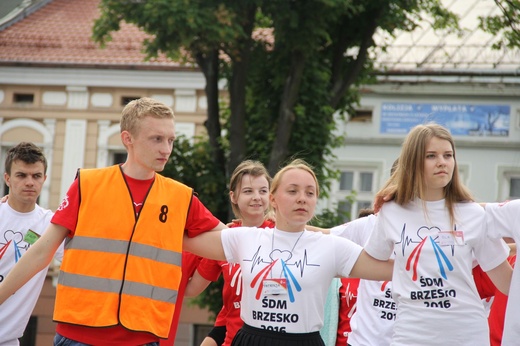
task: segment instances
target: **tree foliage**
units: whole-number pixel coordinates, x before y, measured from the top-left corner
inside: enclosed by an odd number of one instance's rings
[[[496,4],[501,11],[499,15],[485,17],[485,16],[480,17],[480,27],[484,30],[500,38],[499,41],[494,44],[494,48],[499,49],[503,47],[511,48],[516,47],[516,48],[520,47],[520,0],[494,0]]]
[[[326,192],[333,168],[327,165],[333,147],[342,141],[334,133],[334,114],[344,114],[357,102],[356,85],[367,80],[372,66],[368,53],[373,44],[372,36],[378,27],[391,33],[398,29],[411,30],[425,11],[431,16],[436,27],[454,26],[455,17],[443,8],[438,0],[343,0],[275,1],[251,0],[239,1],[136,0],[132,1],[100,0],[101,16],[96,20],[93,31],[93,38],[103,45],[111,39],[110,33],[119,30],[122,21],[134,24],[151,35],[143,44],[148,57],[152,58],[162,53],[175,60],[198,65],[206,78],[206,94],[208,98],[208,120],[206,124],[210,144],[211,160],[224,177],[245,158],[260,157],[273,175],[285,161],[295,156],[303,157],[314,166]],[[228,121],[224,124],[219,100],[218,81],[223,78],[228,81],[229,107]],[[261,29],[270,30],[266,40],[253,35]],[[221,137],[223,124],[229,136],[224,141]],[[221,143],[229,143],[229,152],[225,150]]]
[[[162,174],[175,179],[193,188],[195,194],[209,210],[213,211],[216,217],[222,220],[227,220],[228,214],[219,215],[217,211],[222,210],[222,206],[229,204],[228,192],[225,185],[222,187],[222,181],[225,181],[225,177],[216,168],[214,163],[210,158],[209,142],[201,139],[188,140],[183,136],[179,136],[176,140],[172,153],[166,166]]]

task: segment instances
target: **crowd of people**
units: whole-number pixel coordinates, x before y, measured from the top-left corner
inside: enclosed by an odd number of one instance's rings
[[[128,153],[124,164],[94,169],[79,169],[60,207],[53,213],[36,205],[46,174],[47,163],[40,149],[32,143],[21,143],[7,152],[4,179],[9,189],[6,203],[0,203],[0,229],[6,242],[0,250],[0,345],[17,345],[41,289],[49,263],[54,257],[61,261],[53,319],[57,322],[54,345],[173,345],[184,296],[196,296],[221,275],[224,279],[223,305],[212,330],[200,345],[281,345],[285,346],[382,345],[514,345],[520,337],[520,276],[512,274],[520,219],[520,200],[479,205],[459,178],[454,141],[446,127],[431,123],[416,126],[407,134],[390,176],[376,198],[374,209],[343,225],[327,229],[311,227],[320,191],[314,169],[302,159],[292,160],[271,178],[262,163],[248,159],[236,167],[230,178],[229,197],[236,219],[226,224],[214,217],[188,186],[159,174],[167,163],[176,137],[173,110],[152,98],[134,99],[123,110],[121,118],[121,140]],[[486,311],[482,298],[495,297],[490,310]]]

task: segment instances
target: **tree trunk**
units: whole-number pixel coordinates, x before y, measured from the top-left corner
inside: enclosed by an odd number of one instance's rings
[[[215,165],[225,174],[225,157],[222,149],[220,145],[221,130],[219,106],[219,91],[218,87],[219,75],[218,67],[219,63],[218,51],[215,50],[205,56],[199,53],[196,57],[198,65],[200,66],[206,80],[205,91],[207,99],[207,113],[208,117],[205,123],[209,138],[209,142],[212,149],[212,158]]]
[[[211,154],[212,160],[217,170],[221,172],[221,176],[225,177],[226,169],[224,152],[220,144],[221,140],[221,130],[219,104],[219,90],[218,86],[219,76],[219,62],[218,51],[215,50],[206,55],[200,54],[196,54],[196,60],[204,75],[206,81],[205,90],[207,101],[207,119],[204,124],[207,130],[211,149]],[[219,207],[219,209],[212,212],[219,220],[227,220],[230,210],[229,204],[225,203]],[[226,191],[226,182],[224,179],[216,190],[221,191]]]
[[[291,59],[291,66],[288,77],[285,84],[279,111],[276,134],[272,150],[270,156],[270,160],[267,168],[272,177],[278,170],[282,162],[286,159],[288,152],[288,145],[292,130],[293,125],[295,120],[294,107],[296,103],[302,80],[305,62],[304,55],[298,51],[293,51]]]
[[[373,45],[373,36],[378,26],[378,20],[383,12],[383,8],[379,8],[378,11],[371,16],[368,16],[371,21],[366,23],[366,29],[362,38],[357,57],[352,66],[344,76],[333,81],[333,84],[331,88],[331,97],[329,105],[333,108],[336,109],[342,97],[344,97],[346,92],[358,78],[363,68],[368,56],[368,49]],[[336,67],[333,67],[333,71],[339,71],[340,69]],[[334,61],[345,61],[342,59],[334,59]],[[338,52],[338,54],[344,54],[344,50],[343,52]]]
[[[238,40],[236,47],[235,54],[229,54],[232,60],[232,73],[229,87],[230,99],[230,134],[229,138],[230,144],[230,153],[228,165],[228,175],[244,160],[247,152],[246,133],[246,93],[247,77],[250,61],[252,37],[251,39],[255,18],[256,6],[250,6],[243,9],[242,26],[244,33],[244,38]]]

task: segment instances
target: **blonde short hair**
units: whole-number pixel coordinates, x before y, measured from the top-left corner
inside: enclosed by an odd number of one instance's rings
[[[294,169],[300,169],[305,171],[309,173],[313,178],[316,184],[316,197],[319,198],[319,186],[317,178],[312,168],[308,163],[301,159],[295,159],[278,171],[274,177],[271,186],[271,194],[275,193],[280,184],[281,179],[285,173],[289,170]]]
[[[171,108],[160,102],[154,99],[146,97],[136,99],[128,103],[123,109],[120,124],[120,128],[121,132],[126,131],[133,135],[137,134],[140,128],[140,121],[146,117],[152,117],[162,119],[174,119],[174,114]]]

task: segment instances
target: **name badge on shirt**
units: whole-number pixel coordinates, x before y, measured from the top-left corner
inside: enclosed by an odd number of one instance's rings
[[[446,246],[465,245],[463,231],[442,231],[440,232],[439,233],[439,245],[442,246]]]
[[[32,245],[40,238],[40,235],[30,229],[29,229],[25,235],[23,240],[29,244]]]
[[[262,291],[264,295],[280,295],[287,294],[287,286],[286,279],[264,279],[263,282],[263,291]]]

